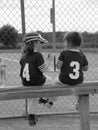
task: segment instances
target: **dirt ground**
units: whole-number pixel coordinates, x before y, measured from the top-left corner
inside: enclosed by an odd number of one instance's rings
[[[51,115],[53,116],[46,116],[42,117],[44,116],[38,118],[38,122],[37,125],[33,126],[29,126],[28,123],[29,122],[25,119],[19,118],[21,119],[12,119],[0,120],[0,130],[33,130],[31,129],[36,130],[80,130],[80,121],[78,116],[55,116]],[[98,130],[98,116],[91,116],[90,125],[90,129],[93,130]]]

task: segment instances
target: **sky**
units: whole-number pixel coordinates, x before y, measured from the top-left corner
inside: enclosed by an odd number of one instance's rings
[[[55,30],[58,31],[77,31],[81,32],[85,31],[90,32],[97,32],[98,30],[98,0],[55,0]],[[52,0],[24,0],[25,2],[25,20],[26,32],[33,31],[37,31],[37,30],[46,32],[54,30],[53,29],[53,25],[50,21],[50,8],[52,8]],[[22,31],[21,19],[21,15],[20,0],[0,0],[0,29],[3,25],[8,24],[9,24],[13,26],[20,32]]]

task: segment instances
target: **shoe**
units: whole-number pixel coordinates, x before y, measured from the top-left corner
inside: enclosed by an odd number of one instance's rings
[[[53,106],[53,102],[51,101],[47,102],[46,104],[44,104],[47,108],[51,108]]]
[[[53,103],[51,100],[49,103],[52,107]]]
[[[37,121],[38,121],[38,119],[37,115],[33,114],[29,114],[28,117],[28,122],[30,126],[32,126],[36,125]]]
[[[41,97],[40,99],[39,97],[38,103],[40,104],[44,104],[44,106],[47,102],[48,104],[49,99],[44,99]]]
[[[76,110],[79,111],[79,101],[78,99],[76,106]]]
[[[48,100],[50,99],[44,99],[41,97],[38,102],[40,103],[38,104],[42,104],[48,108],[51,108],[53,106],[53,102],[51,101]]]

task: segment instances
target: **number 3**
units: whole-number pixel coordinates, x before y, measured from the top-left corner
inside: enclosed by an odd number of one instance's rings
[[[26,78],[27,81],[30,81],[30,77],[29,70],[29,65],[30,64],[26,63],[23,70],[23,78]]]
[[[70,63],[70,67],[75,67],[73,69],[73,73],[70,73],[69,76],[71,79],[78,79],[79,78],[79,74],[80,64],[77,62],[73,61]],[[74,73],[76,74],[73,74]]]

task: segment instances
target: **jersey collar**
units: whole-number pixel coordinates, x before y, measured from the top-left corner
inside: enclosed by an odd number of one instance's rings
[[[76,49],[69,49],[69,51],[80,52],[80,50]]]

